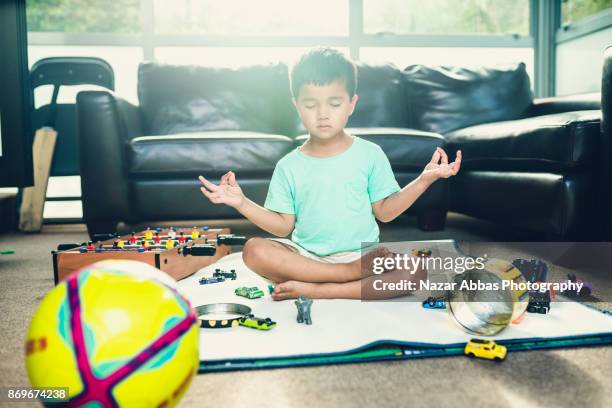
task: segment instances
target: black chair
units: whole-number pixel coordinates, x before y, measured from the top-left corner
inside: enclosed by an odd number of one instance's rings
[[[85,85],[95,85],[114,90],[114,73],[112,67],[105,61],[99,58],[91,57],[51,57],[42,59],[34,64],[30,73],[32,92],[38,87],[45,85],[53,85],[53,92],[51,102],[35,110],[32,115],[33,130],[46,126],[51,127],[57,131],[58,135],[51,172],[51,176],[67,176],[80,174],[77,139],[76,103],[64,104],[58,104],[57,100],[60,88],[64,86]]]

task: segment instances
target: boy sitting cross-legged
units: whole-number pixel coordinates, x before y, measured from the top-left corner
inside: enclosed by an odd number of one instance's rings
[[[200,176],[202,193],[213,203],[232,206],[257,226],[278,237],[286,237],[291,233],[291,240],[279,238],[251,238],[243,249],[243,259],[249,268],[264,277],[278,283],[272,295],[276,301],[303,296],[314,298],[340,298],[357,299],[371,296],[362,292],[363,281],[373,277],[363,273],[360,259],[362,242],[379,242],[379,229],[376,221],[389,222],[409,208],[428,187],[439,178],[447,178],[458,173],[461,161],[461,152],[457,151],[456,160],[449,164],[447,154],[440,148],[435,150],[430,162],[416,179],[401,189],[396,180],[387,157],[378,145],[348,134],[344,128],[358,101],[356,66],[342,54],[332,49],[321,48],[305,53],[291,70],[291,88],[294,104],[310,137],[305,143],[289,153],[278,162],[274,171],[264,207],[254,203],[243,194],[233,172],[226,173],[217,186]],[[419,280],[426,278],[426,271],[411,271],[408,279]],[[377,248],[366,256],[385,256],[390,252]]]

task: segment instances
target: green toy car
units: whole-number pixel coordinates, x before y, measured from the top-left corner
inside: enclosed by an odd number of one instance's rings
[[[264,296],[264,292],[257,287],[240,287],[236,289],[235,290],[235,294],[249,299],[255,299],[260,298]]]
[[[260,330],[269,330],[275,327],[277,323],[268,318],[264,318],[266,319],[255,317],[253,314],[249,314],[242,317],[238,320],[239,325]]]

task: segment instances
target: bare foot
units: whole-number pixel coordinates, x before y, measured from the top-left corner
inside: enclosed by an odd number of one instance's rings
[[[296,281],[290,280],[276,285],[274,291],[271,295],[274,301],[278,301],[282,300],[298,298],[300,296],[305,296],[311,298],[316,298],[316,289],[320,284],[315,283]]]
[[[392,252],[385,246],[379,245],[370,251],[364,254],[360,259],[355,262],[359,262],[361,276],[358,278],[363,278],[374,275],[375,265],[375,259],[378,258],[380,259],[385,258],[393,258],[396,254]],[[395,267],[388,268],[384,265],[384,261],[377,261],[382,264],[377,267],[383,266],[383,273],[394,271]]]

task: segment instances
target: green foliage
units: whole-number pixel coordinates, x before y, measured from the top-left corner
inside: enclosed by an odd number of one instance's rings
[[[91,32],[106,32],[136,33],[140,32],[140,0],[26,0],[26,8],[28,31],[55,32],[72,32],[76,33]]]
[[[512,1],[506,0],[431,0],[427,1],[417,0],[364,0],[364,22],[367,32],[392,32],[398,34],[414,33],[433,34],[463,33],[486,34],[514,34],[529,35],[529,0]]]
[[[612,8],[612,0],[562,0],[562,16],[563,26],[580,20],[607,9]]]

